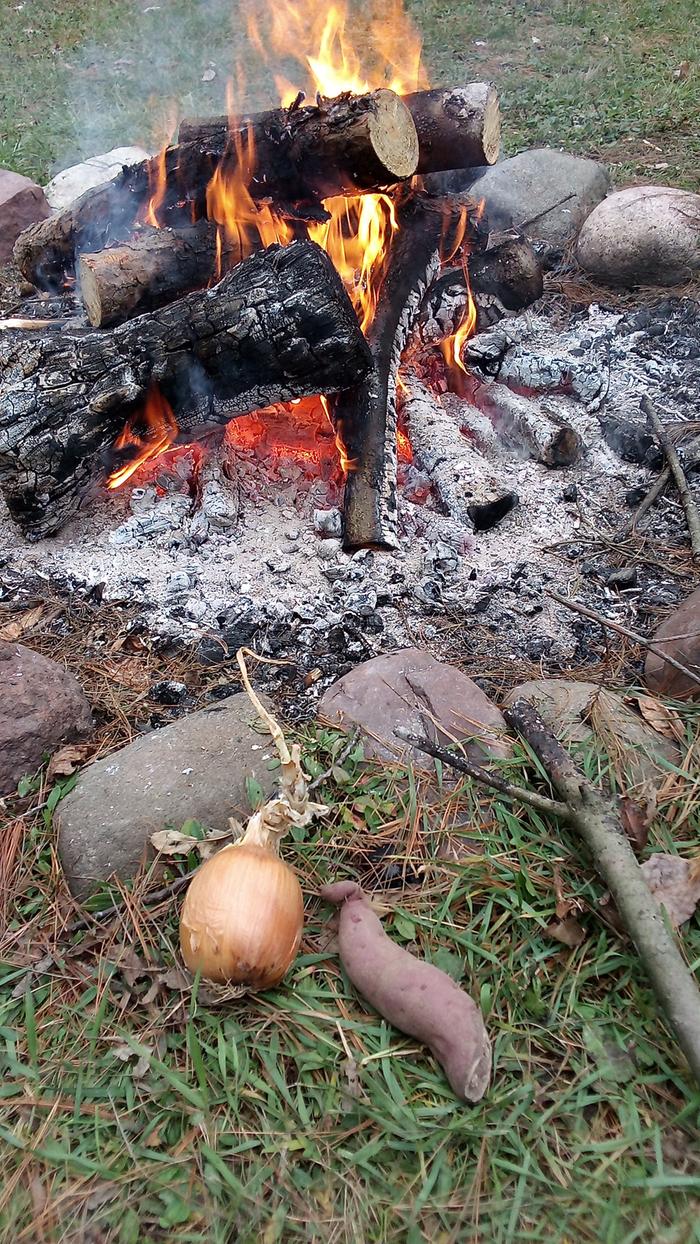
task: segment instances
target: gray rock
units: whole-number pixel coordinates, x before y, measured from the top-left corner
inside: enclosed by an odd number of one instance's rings
[[[576,258],[587,273],[607,284],[628,286],[651,285],[669,286],[686,283],[700,272],[700,195],[673,187],[657,186],[629,187],[611,195],[591,213],[581,231],[576,248]]]
[[[30,225],[49,216],[51,212],[42,189],[28,178],[10,170],[0,169],[0,265],[11,262],[14,243],[21,232]]]
[[[611,185],[608,170],[597,162],[548,148],[527,151],[489,167],[438,174],[425,180],[446,193],[469,192],[470,197],[485,200],[487,218],[492,229],[519,228],[529,239],[540,240],[560,249],[575,238],[584,221],[609,190]]]
[[[319,716],[348,731],[359,725],[365,736],[364,748],[366,757],[389,759],[402,755],[423,767],[430,761],[393,735],[397,727],[441,738],[443,742],[449,737],[462,741],[473,738],[479,740],[465,750],[478,763],[484,760],[484,754],[503,757],[510,754],[510,747],[503,737],[507,728],[501,712],[469,677],[453,666],[438,661],[428,653],[413,647],[392,654],[374,658],[359,665],[327,689],[319,703]]]
[[[0,796],[14,790],[19,779],[39,766],[45,753],[53,752],[60,744],[81,740],[89,736],[94,728],[90,706],[77,680],[59,664],[18,643],[0,642]]]
[[[245,780],[255,778],[268,798],[276,786],[276,776],[267,766],[275,752],[268,735],[255,730],[256,714],[244,692],[230,697],[210,709],[201,710],[138,739],[121,750],[91,765],[58,807],[58,851],[70,890],[80,899],[113,875],[122,880],[131,879],[151,853],[150,834],[169,825],[178,827],[191,817],[212,828],[224,830],[231,815],[244,819],[251,812]]]
[[[137,163],[148,158],[150,153],[137,146],[115,148],[103,154],[91,157],[58,173],[47,185],[44,192],[51,208],[55,211],[60,211],[67,207],[84,192],[112,179],[121,172],[123,167]]]
[[[645,665],[645,678],[647,686],[652,693],[685,700],[700,701],[700,685],[688,676],[677,670],[664,659],[666,655],[673,657],[700,678],[700,586],[682,602],[682,604],[658,627],[653,639],[659,647],[648,652]]]

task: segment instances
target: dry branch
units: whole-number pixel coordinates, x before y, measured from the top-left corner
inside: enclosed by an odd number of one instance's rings
[[[665,428],[661,422],[649,398],[645,396],[641,399],[640,406],[654,432],[667,460],[669,470],[674,480],[686,517],[694,560],[700,560],[700,514],[691,494],[686,477],[677,452]]]

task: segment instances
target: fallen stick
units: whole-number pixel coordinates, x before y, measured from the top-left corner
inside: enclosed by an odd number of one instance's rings
[[[666,458],[670,473],[673,477],[686,517],[694,560],[700,561],[700,514],[691,494],[686,477],[677,452],[664,426],[661,422],[649,398],[645,395],[640,401],[640,408],[653,430]]]
[[[617,632],[646,648],[654,652],[658,651],[664,660],[700,686],[700,677],[689,668],[668,654],[663,647],[661,642],[650,640],[618,623],[606,618],[601,614],[550,589],[546,593],[549,597],[582,616],[586,617],[604,627]]]
[[[635,511],[629,522],[617,532],[617,540],[627,538],[635,529],[640,521],[666,488],[671,478],[671,471],[668,464],[659,475]],[[690,465],[695,465],[696,460],[700,457],[700,437],[696,437],[684,448],[684,455]]]
[[[515,728],[534,753],[567,806],[566,817],[588,847],[597,871],[607,886],[637,950],[663,1012],[674,1030],[696,1081],[700,1085],[700,992],[656,901],[651,894],[613,804],[580,773],[567,751],[547,728],[534,707],[525,700],[517,700],[505,713],[506,721]]]

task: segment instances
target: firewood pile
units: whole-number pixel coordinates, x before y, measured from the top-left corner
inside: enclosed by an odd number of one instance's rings
[[[458,89],[423,91],[401,97],[388,89],[302,103],[240,118],[219,117],[182,122],[177,143],[77,199],[69,208],[27,229],[16,242],[15,260],[26,281],[49,295],[75,291],[75,313],[54,323],[13,320],[0,335],[0,487],[14,521],[29,540],[59,531],[89,490],[145,448],[195,440],[200,425],[221,424],[253,410],[313,395],[326,396],[346,470],[343,538],[347,548],[397,546],[397,402],[405,402],[407,426],[419,445],[432,437],[429,395],[417,383],[397,385],[399,364],[409,344],[453,338],[462,346],[469,332],[531,304],[542,293],[542,271],[529,243],[515,233],[493,234],[474,201],[443,192],[437,173],[495,163],[499,153],[499,103],[492,83],[472,83]],[[329,217],[328,202],[380,194],[390,224],[373,275],[372,303],[359,308],[328,253],[310,237]],[[496,419],[537,439],[537,454],[572,455],[572,438],[511,407]],[[508,487],[475,479],[474,506],[463,506],[463,521],[477,525],[484,506],[507,513]],[[156,389],[164,400],[170,424],[149,426],[141,416],[147,396]],[[468,476],[469,441],[464,441],[458,455]]]

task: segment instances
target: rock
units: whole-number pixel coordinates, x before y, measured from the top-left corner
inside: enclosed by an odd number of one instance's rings
[[[483,762],[484,754],[501,757],[510,755],[510,747],[504,737],[506,726],[501,712],[466,674],[416,648],[409,648],[391,654],[374,658],[357,666],[327,689],[319,703],[319,716],[348,731],[358,725],[365,735],[364,748],[366,758],[396,759],[399,754],[424,768],[427,758],[394,737],[394,730],[398,727],[440,738],[444,743],[451,737],[461,741],[474,737],[480,741],[467,748],[467,752],[476,763]],[[438,730],[428,721],[431,716],[437,724]]]
[[[533,703],[547,725],[565,746],[572,747],[575,756],[579,745],[588,743],[597,736],[606,748],[620,778],[624,793],[648,800],[652,788],[659,786],[668,776],[667,762],[678,764],[681,760],[679,748],[673,740],[655,730],[627,705],[621,696],[596,684],[553,678],[529,681],[516,687],[505,696],[504,703],[509,706],[522,697]]]
[[[700,700],[700,686],[665,661],[664,654],[672,656],[700,677],[700,586],[659,626],[654,636],[654,642],[663,644],[661,652],[650,650],[645,662],[645,679],[647,687],[656,695],[662,695],[681,700]]]
[[[0,265],[8,263],[12,260],[14,242],[22,231],[30,225],[48,217],[51,213],[43,190],[27,177],[6,169],[0,169]]]
[[[191,818],[217,830],[224,830],[231,815],[244,819],[251,811],[246,784],[248,778],[256,779],[267,798],[276,787],[276,776],[267,766],[275,751],[268,736],[255,730],[256,714],[244,692],[141,737],[116,753],[96,762],[82,773],[77,784],[60,804],[57,813],[59,855],[71,892],[84,899],[96,886],[113,876],[125,881],[133,877],[151,852],[150,834],[168,826],[178,827]]]
[[[69,206],[72,202],[86,191],[111,179],[120,173],[123,167],[137,163],[149,157],[150,153],[137,146],[115,148],[106,153],[91,157],[56,174],[45,188],[46,199],[53,210],[60,211]]]
[[[0,796],[12,792],[23,775],[34,772],[41,763],[44,754],[53,752],[60,744],[84,739],[92,732],[93,724],[90,706],[77,680],[58,663],[18,643],[0,642]]]
[[[576,257],[582,268],[591,276],[610,285],[656,285],[667,286],[685,283],[700,271],[700,195],[684,190],[661,186],[643,186],[628,188],[611,195],[596,207],[581,229],[576,248]]]
[[[603,200],[611,185],[608,170],[597,162],[548,148],[539,148],[526,151],[489,167],[455,171],[426,178],[427,183],[443,193],[469,192],[470,197],[485,200],[487,219],[492,230],[518,228],[529,238],[561,249],[574,239],[589,213]]]

